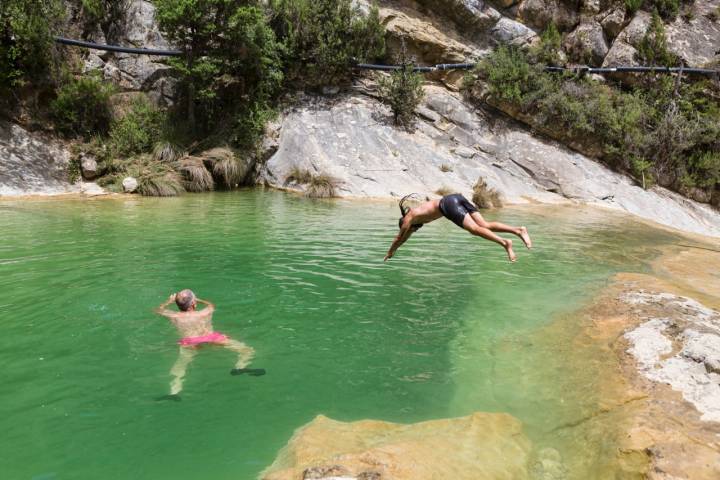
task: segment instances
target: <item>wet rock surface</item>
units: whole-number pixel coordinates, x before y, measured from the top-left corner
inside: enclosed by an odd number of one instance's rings
[[[296,432],[274,462],[260,477],[264,480],[329,479],[338,480],[411,480],[435,478],[450,478],[458,480],[528,479],[526,465],[530,448],[530,441],[523,435],[520,422],[508,414],[476,413],[465,417],[429,421],[407,425],[370,420],[346,423],[319,416]]]

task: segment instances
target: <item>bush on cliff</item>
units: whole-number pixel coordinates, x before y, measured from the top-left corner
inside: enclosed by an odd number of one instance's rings
[[[351,65],[356,61],[373,61],[382,56],[385,50],[384,31],[379,19],[377,7],[372,6],[367,16],[363,15],[359,7],[351,0],[271,0],[272,19],[271,23],[283,48],[287,76],[289,80],[303,85],[316,86],[337,83],[349,79]]]
[[[53,33],[64,14],[64,7],[61,0],[1,0],[0,5],[0,98],[9,99],[15,96],[18,87],[31,83],[37,86],[47,83],[52,83],[54,71],[52,59],[53,43]]]
[[[57,90],[57,97],[51,102],[51,111],[56,126],[59,131],[68,136],[76,135],[87,139],[95,135],[105,135],[109,130],[112,120],[112,111],[109,97],[115,92],[112,85],[103,81],[98,73],[76,77],[71,77]]]
[[[528,55],[516,48],[500,47],[479,65],[480,76],[486,81],[490,96],[520,112],[531,124],[544,127],[546,131],[563,140],[582,144],[587,141],[598,142],[602,148],[601,159],[612,166],[630,173],[647,186],[655,180],[659,183],[685,193],[695,187],[703,189],[709,194],[720,181],[720,168],[716,152],[720,151],[720,101],[706,93],[711,88],[708,84],[680,82],[668,76],[658,76],[653,83],[627,91],[589,78],[545,73],[540,66],[529,63]]]
[[[402,68],[392,72],[389,76],[380,78],[378,92],[381,100],[391,108],[395,125],[406,127],[411,127],[415,118],[415,111],[424,96],[423,83],[424,79],[422,75],[414,71],[414,65],[409,59],[404,42],[403,42],[396,61]]]

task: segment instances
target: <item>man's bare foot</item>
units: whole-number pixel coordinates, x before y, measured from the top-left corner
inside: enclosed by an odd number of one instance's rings
[[[520,227],[521,234],[520,232],[520,237],[528,249],[532,249],[532,241],[529,235],[526,227],[522,226],[523,227]]]
[[[511,262],[515,262],[517,259],[517,257],[513,250],[512,245],[512,241],[506,238],[504,248],[505,248],[508,255],[508,257]]]

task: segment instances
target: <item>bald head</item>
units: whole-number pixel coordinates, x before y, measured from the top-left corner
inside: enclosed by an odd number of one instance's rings
[[[192,290],[188,289],[184,289],[176,294],[175,302],[178,307],[181,311],[188,311],[196,305],[196,299],[195,295]]]

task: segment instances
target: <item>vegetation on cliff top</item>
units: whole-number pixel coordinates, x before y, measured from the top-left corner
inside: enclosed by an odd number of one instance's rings
[[[665,75],[652,76],[633,87],[623,87],[584,76],[550,74],[543,71],[541,59],[547,58],[550,47],[543,45],[529,53],[513,47],[501,46],[480,64],[478,72],[486,84],[490,98],[515,110],[533,125],[577,146],[589,143],[598,143],[601,149],[600,158],[614,168],[631,173],[646,187],[656,182],[702,201],[718,201],[718,186],[720,182],[720,103],[717,96],[707,95],[714,88],[706,81],[687,82]],[[655,27],[650,29],[643,40],[640,55],[653,62],[670,61],[662,30],[655,21]]]

